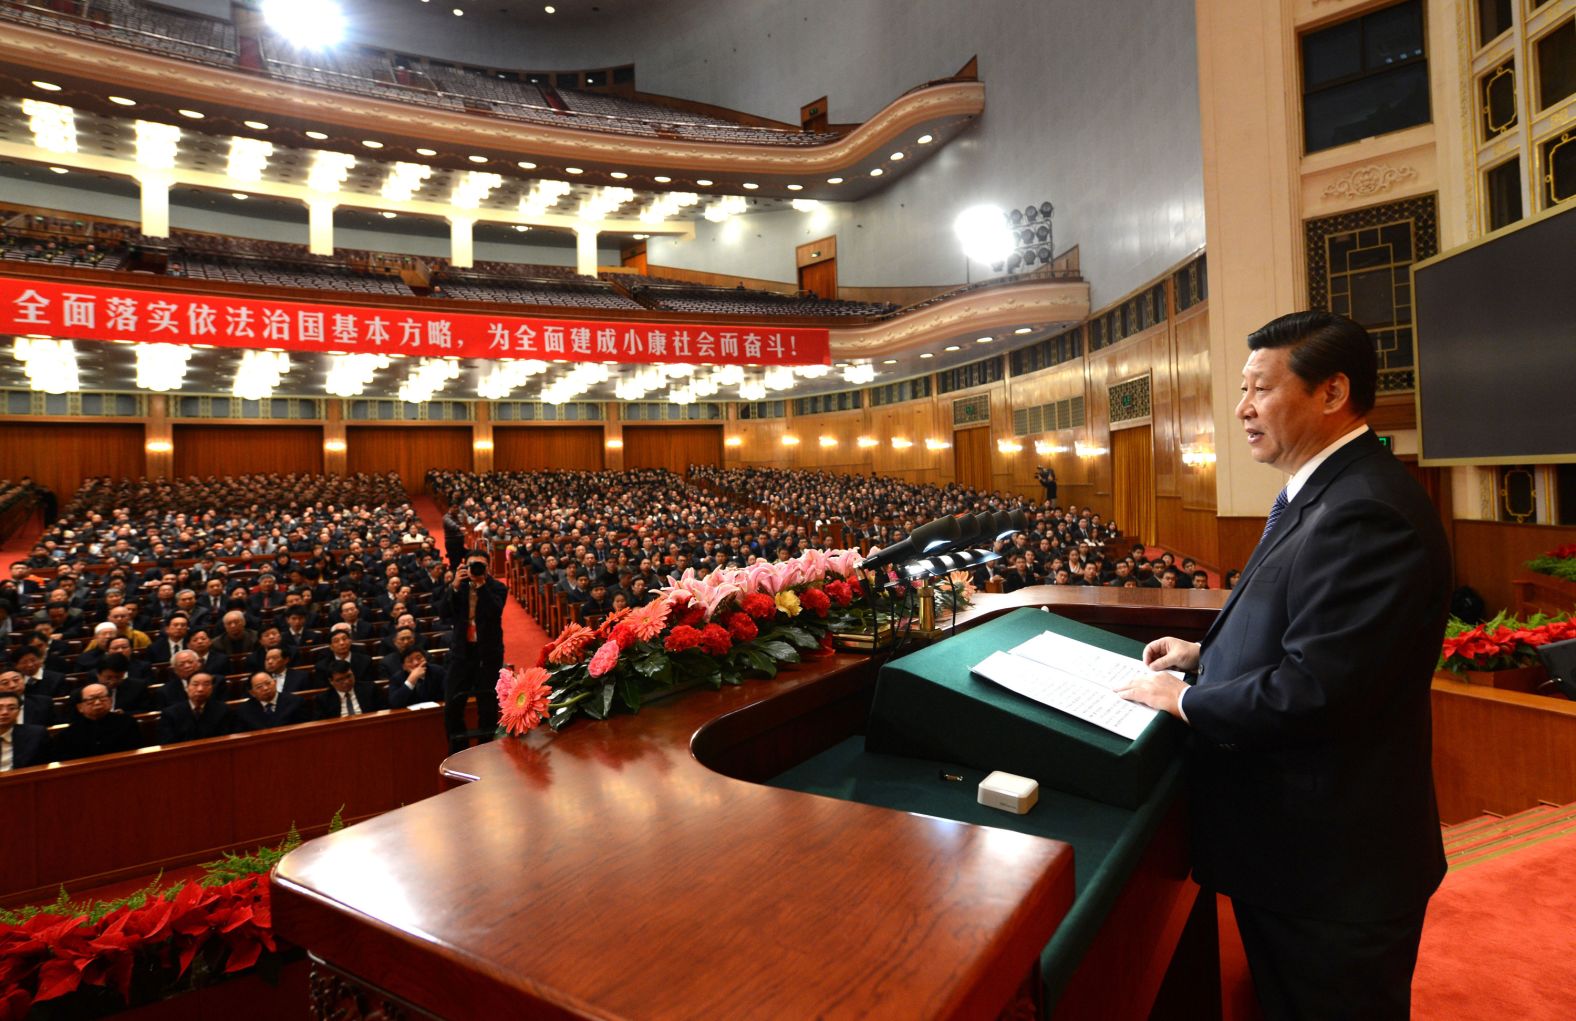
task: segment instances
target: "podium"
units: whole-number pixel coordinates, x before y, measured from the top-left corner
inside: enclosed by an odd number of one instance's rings
[[[1059,795],[1041,801],[1023,830],[1007,828],[1014,817],[893,804],[876,768],[898,762],[900,787],[924,759],[866,754],[861,734],[877,693],[876,670],[864,657],[836,656],[732,689],[684,693],[629,715],[470,749],[445,761],[447,792],[306,844],[283,860],[272,881],[275,930],[313,955],[314,1005],[320,1017],[370,1016],[382,1010],[436,1018],[986,1018],[999,1016],[1148,1017],[1177,949],[1210,943],[1183,938],[1192,908],[1174,771],[1162,776],[1154,797],[1135,810]],[[1068,825],[1067,811],[1081,829],[1050,839],[1034,825]],[[1213,963],[1196,957],[1181,972],[1213,978]],[[990,640],[987,625],[940,643]],[[825,779],[845,761],[842,791]]]

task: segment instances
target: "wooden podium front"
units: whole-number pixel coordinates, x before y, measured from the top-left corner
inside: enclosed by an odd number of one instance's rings
[[[455,789],[306,844],[283,861],[273,879],[273,921],[280,937],[307,948],[319,963],[313,993],[318,1016],[425,1015],[441,1018],[982,1018],[1039,1013],[1037,967],[1074,897],[1070,847],[1041,837],[764,786],[763,781],[859,732],[876,674],[864,657],[838,656],[735,688],[682,694],[631,715],[493,743],[450,757],[443,770]],[[1067,990],[1068,997],[1109,1017],[1146,1017],[1194,902],[1174,825],[1115,897],[1105,926]]]

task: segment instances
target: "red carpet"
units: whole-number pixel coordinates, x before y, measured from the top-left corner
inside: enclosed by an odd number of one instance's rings
[[[503,617],[506,663],[527,666],[534,665],[538,654],[549,638],[535,620],[513,599],[507,602]],[[430,496],[422,495],[413,498],[412,503],[422,521],[432,535],[438,539],[438,550],[442,550],[442,515]]]

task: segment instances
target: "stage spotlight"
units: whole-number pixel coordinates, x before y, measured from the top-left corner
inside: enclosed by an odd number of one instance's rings
[[[1003,261],[1013,248],[1014,235],[1007,226],[1005,216],[1000,208],[988,205],[978,205],[966,209],[959,213],[954,222],[954,231],[960,242],[964,252],[969,258],[988,264]]]
[[[346,19],[339,5],[333,0],[263,0],[262,11],[265,21],[271,29],[283,36],[294,46],[304,49],[319,49],[332,47],[342,41],[346,30]]]

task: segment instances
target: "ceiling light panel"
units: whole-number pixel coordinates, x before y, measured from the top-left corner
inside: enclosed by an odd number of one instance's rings
[[[270,141],[234,136],[231,140],[227,168],[228,175],[234,180],[246,182],[260,182],[274,148]]]
[[[78,151],[75,111],[71,107],[29,99],[23,99],[22,109],[29,119],[29,126],[36,146],[50,152],[73,153]]]

